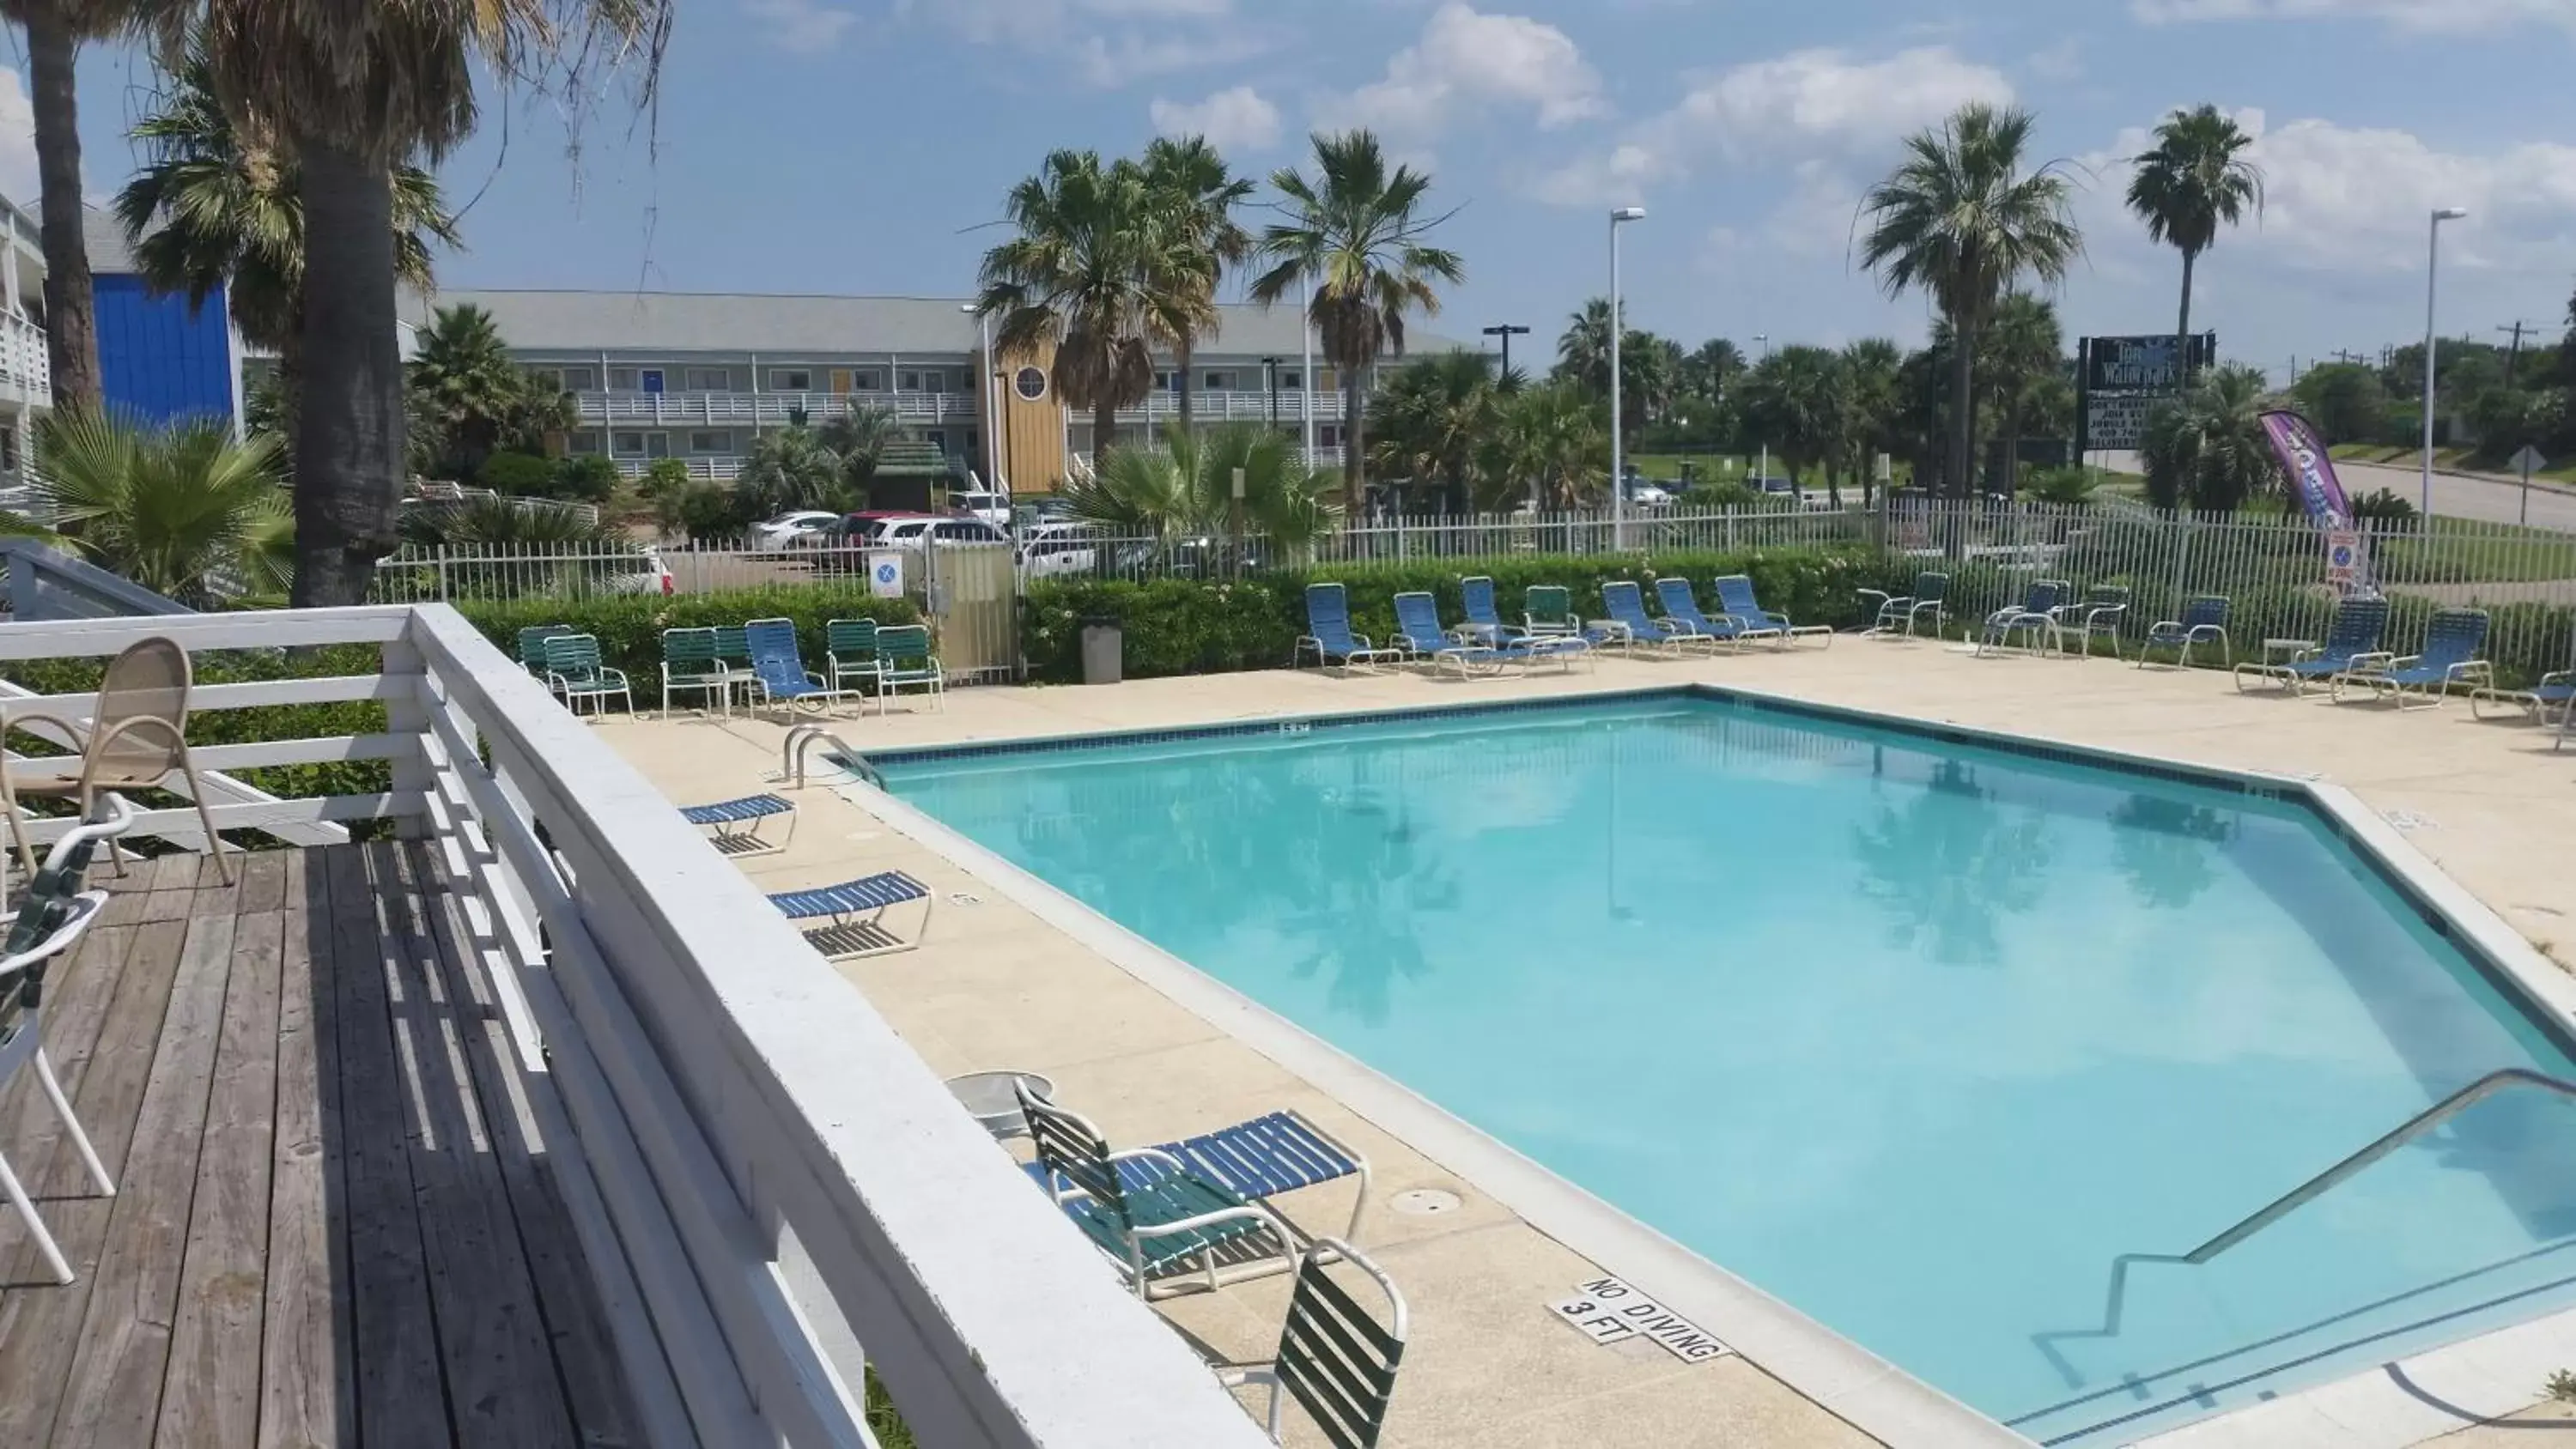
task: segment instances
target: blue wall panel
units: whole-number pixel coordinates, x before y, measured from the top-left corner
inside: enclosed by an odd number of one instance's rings
[[[234,405],[227,313],[221,292],[209,298],[203,308],[192,308],[184,294],[152,295],[138,276],[101,274],[94,278],[95,309],[104,395],[109,403],[155,421],[209,415],[231,419]]]

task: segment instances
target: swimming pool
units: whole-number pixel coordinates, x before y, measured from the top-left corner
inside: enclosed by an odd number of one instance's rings
[[[2112,1444],[2576,1303],[2576,1107],[2535,1091],[2489,1098],[2206,1263],[2135,1262],[2111,1301],[2123,1255],[2181,1255],[2448,1094],[2500,1067],[2576,1078],[2569,1045],[2302,799],[2199,777],[1948,739],[1710,693],[1651,696],[1009,750],[932,751],[878,760],[895,795],[1639,1220],[1950,1395],[2044,1443]]]

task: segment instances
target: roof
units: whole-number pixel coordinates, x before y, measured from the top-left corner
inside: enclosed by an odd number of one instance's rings
[[[808,354],[893,353],[969,355],[979,346],[979,325],[963,298],[621,291],[617,292],[447,288],[433,300],[440,307],[471,303],[492,313],[503,335],[518,352],[731,353],[790,359]],[[1202,355],[1296,354],[1303,346],[1296,307],[1221,306],[1219,329],[1199,345]],[[1416,330],[1407,339],[1412,351],[1446,351],[1462,344]],[[405,313],[423,326],[429,322],[430,305],[406,296]]]
[[[94,205],[84,205],[82,213],[84,251],[92,274],[133,274],[136,270],[136,265],[121,224],[112,212]]]

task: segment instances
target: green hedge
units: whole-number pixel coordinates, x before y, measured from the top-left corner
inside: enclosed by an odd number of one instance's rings
[[[638,706],[650,707],[659,700],[646,698],[658,685],[662,630],[674,628],[742,624],[756,618],[786,618],[795,622],[806,663],[819,669],[824,653],[824,626],[830,619],[871,618],[886,624],[917,623],[921,617],[911,601],[876,598],[862,583],[799,584],[670,596],[632,595],[458,602],[459,612],[515,660],[519,629],[557,623],[597,637],[606,663],[626,671],[638,692]]]
[[[1493,577],[1506,619],[1518,612],[1525,590],[1536,584],[1568,587],[1582,610],[1597,611],[1602,582],[1626,579],[1643,583],[1674,573],[1694,580],[1705,606],[1715,607],[1709,581],[1724,574],[1750,574],[1764,605],[1799,621],[1844,626],[1857,621],[1858,591],[1912,578],[1911,562],[1888,563],[1866,548],[1847,548],[1696,551],[1333,565],[1274,572],[1236,581],[1051,579],[1030,582],[1024,599],[1023,640],[1031,679],[1046,682],[1078,681],[1080,629],[1090,619],[1114,620],[1124,628],[1124,673],[1137,678],[1285,667],[1304,624],[1303,590],[1309,582],[1335,581],[1347,586],[1356,631],[1381,640],[1394,632],[1392,600],[1396,593],[1426,590],[1436,594],[1445,620],[1462,618],[1461,577],[1481,573]]]

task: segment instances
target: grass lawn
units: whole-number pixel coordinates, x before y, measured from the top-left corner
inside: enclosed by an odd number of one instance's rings
[[[2329,453],[2335,460],[2392,466],[2414,467],[2420,463],[2421,449],[2415,446],[2390,447],[2374,444],[2344,444],[2331,447]],[[2436,469],[2507,474],[2511,471],[2498,461],[2476,457],[2469,448],[2444,448],[2435,450],[2434,459]],[[2576,483],[2576,459],[2568,459],[2534,474],[2534,478]]]
[[[1761,461],[1760,455],[1696,453],[1641,453],[1628,456],[1641,476],[1661,481],[1679,480],[1683,461],[1691,461],[1697,479],[1705,481],[1744,481]],[[1798,479],[1799,487],[1821,491],[1827,486],[1822,468],[1810,468]],[[1776,453],[1771,456],[1769,464],[1772,476],[1788,477],[1788,467]],[[1895,478],[1900,485],[1911,478],[1911,466],[1899,460],[1895,465]],[[1846,490],[1858,493],[1857,480],[1848,477],[1843,480]]]

